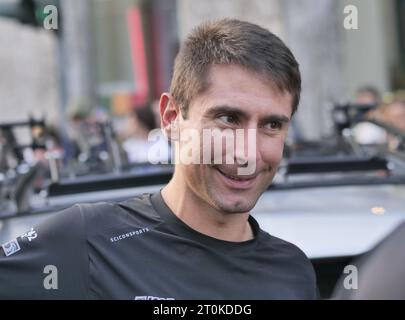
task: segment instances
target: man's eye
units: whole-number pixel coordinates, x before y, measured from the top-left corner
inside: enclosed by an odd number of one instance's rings
[[[225,123],[232,124],[236,123],[237,121],[236,117],[229,115],[224,115],[219,117],[220,120]]]
[[[272,130],[280,130],[282,127],[282,123],[279,121],[272,121],[268,123],[265,127]]]

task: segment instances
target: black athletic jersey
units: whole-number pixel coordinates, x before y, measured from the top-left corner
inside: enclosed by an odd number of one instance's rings
[[[260,229],[256,220],[251,215],[248,220],[254,232],[254,239],[242,242],[229,242],[210,237],[194,230],[179,219],[168,207],[159,192],[155,194],[147,194],[118,203],[80,204],[56,214],[38,226],[34,227],[25,234],[3,245],[0,249],[0,299],[163,299],[315,299],[317,291],[314,271],[311,263],[302,251],[292,244],[272,236]]]

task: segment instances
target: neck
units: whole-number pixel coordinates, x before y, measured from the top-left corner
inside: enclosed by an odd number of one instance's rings
[[[253,231],[248,221],[249,213],[243,213],[239,214],[223,212],[218,210],[200,198],[191,190],[186,185],[184,179],[175,172],[172,179],[162,190],[162,196],[166,204],[176,216],[191,228],[205,235],[222,240],[234,242],[240,242],[254,239]]]

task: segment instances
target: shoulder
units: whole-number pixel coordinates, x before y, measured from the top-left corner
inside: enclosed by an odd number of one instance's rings
[[[84,220],[79,206],[74,206],[56,213],[52,213],[50,217],[28,230],[23,234],[2,245],[2,249],[0,253],[0,293],[0,297],[4,298],[23,299],[59,299],[82,298],[86,297],[88,281],[88,258],[85,237]],[[46,279],[52,279],[52,288],[57,290],[51,290],[45,285]],[[47,278],[46,274],[53,275]]]
[[[299,247],[294,244],[290,242],[274,236],[270,234],[265,231],[261,230],[262,236],[262,241],[261,242],[266,246],[270,247],[278,252],[286,254],[286,255],[300,259],[306,260],[310,261],[306,255]]]
[[[150,194],[145,194],[122,201],[112,202],[84,203],[76,204],[68,208],[53,213],[35,227],[38,237],[47,241],[55,242],[59,243],[65,241],[72,243],[83,242],[83,239],[95,234],[101,234],[107,230],[116,229],[124,229],[130,227],[137,227],[141,228],[155,225],[161,222],[160,217],[150,202]]]
[[[287,241],[271,235],[265,231],[261,230],[261,248],[266,251],[270,254],[272,254],[274,258],[277,258],[281,261],[285,262],[287,269],[296,271],[308,280],[315,283],[316,279],[314,270],[313,266],[311,262],[307,256],[299,247],[294,244]]]
[[[53,213],[47,218],[40,223],[37,227],[38,231],[38,236],[42,235],[48,238],[59,237],[63,237],[76,236],[80,233],[84,233],[84,221],[81,210],[79,205],[75,205],[57,212]]]
[[[161,222],[160,217],[150,202],[150,194],[143,194],[138,196],[128,199],[122,201],[112,202],[84,203],[77,205],[82,215],[87,233],[100,232],[107,229],[121,229],[129,226],[136,227],[141,227],[153,225]]]
[[[274,236],[262,230],[261,231],[261,242],[262,246],[266,249],[271,249],[276,254],[282,255],[283,257],[296,260],[299,262],[310,263],[310,261],[306,255],[299,247],[292,243],[282,239]]]
[[[64,238],[81,236],[93,230],[99,230],[115,228],[125,226],[129,224],[149,224],[155,222],[159,222],[159,216],[151,205],[149,198],[149,194],[145,194],[122,201],[116,202],[80,203],[54,213],[37,226],[50,237],[57,235]]]

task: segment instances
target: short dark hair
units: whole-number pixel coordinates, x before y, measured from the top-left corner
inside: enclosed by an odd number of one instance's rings
[[[282,40],[269,31],[255,24],[239,20],[227,18],[204,23],[194,29],[184,42],[175,60],[173,76],[170,91],[174,99],[180,106],[183,116],[187,118],[188,105],[194,97],[208,89],[207,79],[207,73],[210,67],[215,64],[228,65],[238,65],[264,76],[272,82],[282,92],[286,91],[293,96],[292,109],[292,115],[296,111],[299,103],[301,88],[301,78],[298,63],[292,53]]]

